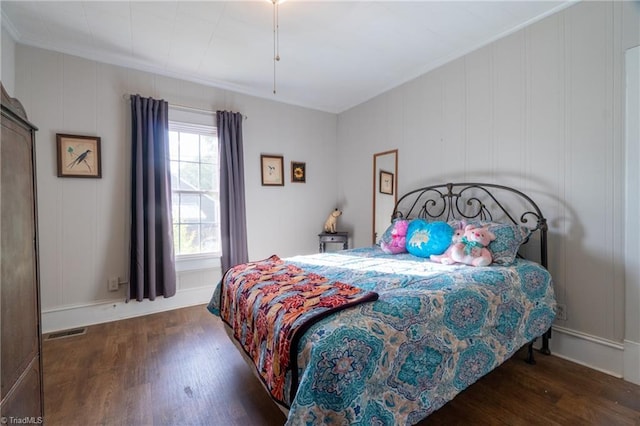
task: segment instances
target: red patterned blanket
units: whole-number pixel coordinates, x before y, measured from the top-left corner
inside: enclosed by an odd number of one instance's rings
[[[292,264],[288,264],[275,255],[265,260],[238,265],[228,270],[222,279],[220,297],[220,316],[232,329],[235,337],[253,361],[260,376],[273,397],[285,405],[284,396],[286,373],[292,370],[291,393],[292,398],[297,388],[297,342],[310,325],[329,314],[360,303],[376,300],[379,295],[341,282],[330,282],[323,276],[307,272]]]

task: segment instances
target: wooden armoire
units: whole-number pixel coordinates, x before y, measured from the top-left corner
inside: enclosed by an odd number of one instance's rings
[[[0,237],[1,241],[0,256],[1,261],[0,290],[0,340],[1,392],[0,415],[6,423],[42,423],[44,409],[42,376],[40,303],[37,226],[35,165],[35,126],[28,121],[24,110],[19,101],[8,96],[1,86],[1,102],[0,199]]]

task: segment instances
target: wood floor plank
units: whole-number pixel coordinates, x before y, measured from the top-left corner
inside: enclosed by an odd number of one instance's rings
[[[219,319],[208,312],[204,306],[196,306],[147,316],[91,326],[84,335],[44,341],[43,350],[45,397],[45,420],[47,425],[127,425],[176,425],[273,426],[285,424],[285,417],[268,396],[227,336]],[[422,426],[441,425],[523,425],[640,425],[640,387],[554,356],[537,355],[537,365],[531,366],[523,361],[525,354],[521,352],[470,387],[418,425]]]

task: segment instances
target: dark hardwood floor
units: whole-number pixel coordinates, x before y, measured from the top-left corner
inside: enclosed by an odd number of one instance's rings
[[[243,425],[282,425],[286,418],[270,399],[228,338],[219,319],[207,312],[203,305],[89,327],[85,335],[43,341],[46,425]],[[537,354],[537,366],[530,366],[523,361],[524,353],[519,353],[419,424],[422,425],[640,425],[640,387],[553,356],[547,357]]]

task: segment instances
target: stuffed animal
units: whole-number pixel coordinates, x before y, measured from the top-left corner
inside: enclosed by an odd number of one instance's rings
[[[440,255],[431,255],[430,260],[444,264],[449,265],[456,263],[451,257],[451,252],[454,246],[461,241],[464,235],[465,228],[466,224],[464,221],[459,221],[454,229],[454,232],[451,241],[450,245],[444,253]]]
[[[381,239],[380,244],[381,249],[386,253],[391,254],[406,253],[406,239],[407,231],[410,221],[400,219],[395,221],[385,233]]]
[[[466,225],[462,236],[459,241],[453,243],[442,256],[432,256],[431,260],[446,264],[461,263],[476,266],[487,266],[491,264],[492,260],[492,256],[487,247],[497,237],[485,227],[478,227],[474,225]]]
[[[487,247],[497,237],[486,227],[477,227],[474,225],[467,225],[462,238],[453,248],[450,255],[455,262],[462,263],[474,266],[488,266],[492,261],[492,257],[491,253]]]
[[[454,234],[452,238],[452,244],[455,243],[460,242],[463,236],[465,231],[466,223],[465,221],[458,221],[456,226],[454,229]]]
[[[336,233],[337,219],[342,213],[342,211],[337,208],[336,208],[329,216],[325,222],[324,227],[324,231],[327,233]]]

